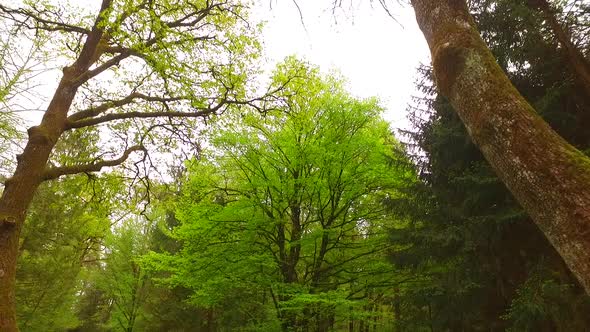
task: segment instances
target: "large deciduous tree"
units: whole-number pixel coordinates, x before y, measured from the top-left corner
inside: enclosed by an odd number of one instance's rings
[[[385,327],[388,318],[378,321],[385,291],[390,294],[399,281],[385,258],[385,252],[393,248],[387,241],[387,229],[396,225],[383,202],[398,196],[401,183],[413,179],[413,174],[396,162],[403,159],[396,151],[396,143],[385,122],[379,116],[380,109],[374,100],[356,100],[348,96],[337,79],[321,77],[316,70],[291,59],[277,69],[274,83],[280,85],[288,77],[297,76],[278,97],[275,111],[262,116],[258,113],[242,114],[233,121],[226,117],[208,158],[201,159],[191,166],[189,180],[178,204],[177,217],[183,222],[173,233],[183,248],[174,255],[154,255],[150,261],[154,267],[169,272],[168,284],[192,289],[191,304],[215,312],[210,323],[238,330],[259,322],[279,322],[283,331],[303,330],[326,331],[363,323]],[[270,325],[260,326],[256,330],[271,330]],[[276,318],[266,314],[271,307]]]
[[[5,181],[0,203],[0,331],[16,331],[14,285],[20,233],[30,204],[39,185],[44,181],[71,174],[96,172],[106,167],[119,165],[130,159],[150,160],[147,151],[151,148],[174,147],[173,140],[177,138],[189,141],[201,127],[199,119],[222,112],[230,105],[249,103],[246,85],[251,69],[250,64],[259,51],[254,32],[256,28],[247,22],[247,5],[239,1],[196,1],[102,0],[92,14],[88,9],[70,4],[66,7],[49,2],[34,4],[28,1],[19,9],[0,4],[0,20],[14,23],[52,41],[43,44],[43,51],[69,63],[62,68],[61,78],[39,124],[28,129],[28,138],[22,153],[18,154],[15,172]],[[101,149],[90,155],[75,156],[64,162],[52,158],[53,148],[65,133],[87,130],[97,125],[96,135],[105,134],[111,138],[100,140]]]
[[[493,56],[481,38],[464,0],[411,0],[418,23],[429,45],[437,85],[442,94],[448,98],[465,125],[472,139],[509,189],[564,259],[570,269],[586,290],[590,293],[590,159],[570,145],[545,123],[514,87],[498,65]]]

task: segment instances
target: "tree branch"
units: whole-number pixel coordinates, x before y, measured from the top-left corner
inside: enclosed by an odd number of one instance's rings
[[[295,75],[273,89],[269,89],[263,96],[241,101],[235,100],[228,100],[228,91],[226,91],[218,104],[213,106],[198,108],[193,112],[180,112],[170,111],[167,103],[184,100],[191,100],[191,97],[187,96],[167,97],[151,96],[135,92],[121,99],[107,102],[103,104],[80,111],[68,117],[65,130],[68,130],[87,127],[111,121],[138,118],[156,118],[160,117],[177,118],[191,118],[202,117],[216,113],[223,107],[227,105],[247,105],[261,112],[267,111],[271,109],[266,106],[266,102],[270,99],[276,98],[275,94],[284,89],[292,80],[301,76]],[[120,113],[114,113],[98,116],[109,110],[133,103],[137,98],[145,101],[162,103],[166,107],[167,111],[152,112],[142,112],[136,111]],[[263,102],[263,105],[259,105],[254,102]],[[229,90],[232,88],[225,86]]]
[[[132,93],[124,98],[118,100],[114,100],[108,101],[100,105],[83,110],[76,113],[68,117],[68,122],[74,122],[93,117],[97,116],[105,112],[110,109],[123,106],[134,102],[137,98],[138,99],[151,102],[159,102],[164,103],[178,101],[188,99],[187,97],[159,97],[151,96],[139,93]]]
[[[149,112],[138,112],[136,111],[132,112],[108,114],[100,117],[90,118],[69,123],[66,128],[66,130],[86,127],[96,125],[110,121],[135,118],[156,118],[160,117],[181,118],[189,118],[202,117],[213,113],[223,106],[223,102],[215,107],[201,111],[193,112],[177,112],[171,111]]]
[[[87,127],[111,121],[135,118],[156,118],[160,117],[177,118],[191,118],[202,117],[213,114],[220,110],[223,106],[230,105],[248,105],[260,111],[264,110],[260,107],[252,102],[264,99],[262,98],[255,99],[246,101],[224,100],[213,107],[205,108],[201,108],[197,111],[193,112],[180,112],[170,111],[148,112],[142,112],[136,111],[121,113],[114,113],[108,114],[98,117],[92,117],[93,115],[88,115],[77,121],[70,121],[66,126],[65,130]],[[157,97],[153,97],[154,101],[163,101]],[[71,118],[80,113],[76,113],[69,118]],[[118,102],[123,102],[127,99],[123,99]],[[107,105],[103,106],[106,107],[111,108]],[[91,112],[89,109],[87,115]]]
[[[78,76],[83,76],[98,58],[94,55],[101,52],[98,49],[104,34],[104,29],[101,27],[105,19],[104,15],[110,6],[111,6],[112,0],[102,0],[101,7],[93,25],[92,29],[89,33],[77,59],[71,67],[65,67],[64,71],[73,69]]]
[[[73,25],[66,23],[54,21],[48,19],[42,18],[39,14],[41,13],[35,13],[32,11],[21,8],[17,9],[12,9],[0,4],[0,11],[5,13],[9,15],[11,19],[17,22],[30,29],[38,29],[48,31],[58,31],[73,32],[87,35],[91,31],[82,27]],[[27,18],[31,19],[38,24],[34,27],[27,24]],[[25,17],[25,19],[21,21],[16,19],[15,15],[21,15]]]
[[[126,53],[120,53],[102,64],[91,70],[87,70],[75,79],[73,83],[78,86],[86,82],[92,78],[96,76],[110,68],[119,64],[123,59],[127,58],[130,54]]]
[[[138,151],[142,151],[146,152],[145,146],[137,145],[126,149],[120,158],[109,160],[104,160],[93,163],[68,166],[56,167],[47,168],[44,173],[43,177],[43,181],[55,179],[65,175],[70,175],[82,173],[98,172],[104,167],[110,167],[117,166],[121,164],[126,161],[132,152]]]

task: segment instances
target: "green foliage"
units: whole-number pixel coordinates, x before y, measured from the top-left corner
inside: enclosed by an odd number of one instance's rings
[[[108,323],[109,330],[120,331],[133,331],[143,318],[141,308],[148,295],[147,276],[142,267],[138,264],[138,260],[141,255],[146,253],[148,249],[149,239],[146,235],[148,228],[141,219],[130,219],[125,221],[121,225],[115,226],[113,233],[106,238],[105,243],[107,250],[104,260],[105,268],[96,271],[96,288],[101,291],[104,297],[110,299],[110,319]]]
[[[275,72],[273,84],[283,87],[277,96],[276,111],[227,114],[212,135],[212,147],[206,156],[189,164],[189,177],[177,206],[176,217],[182,222],[173,232],[173,237],[182,243],[182,248],[174,255],[153,253],[144,260],[154,270],[164,271],[169,275],[160,281],[172,287],[182,287],[192,291],[188,300],[194,307],[223,312],[215,321],[222,329],[245,330],[282,326],[282,330],[297,330],[312,326],[321,331],[346,322],[351,307],[360,308],[367,291],[382,294],[392,287],[394,272],[384,260],[386,249],[386,229],[396,223],[385,210],[384,200],[401,194],[396,189],[401,182],[412,178],[412,173],[396,166],[395,161],[401,158],[395,151],[397,146],[385,122],[379,117],[380,109],[375,100],[356,100],[345,92],[341,81],[333,77],[322,77],[317,69],[290,57]]]
[[[570,285],[560,283],[552,276],[546,275],[548,271],[543,270],[533,273],[517,291],[515,297],[511,303],[510,307],[503,318],[511,322],[511,327],[507,330],[512,331],[537,331],[548,325],[554,325],[554,329],[560,331],[574,331],[583,330],[587,327],[587,323],[583,317],[578,317],[570,311],[569,307],[574,307],[583,312],[590,310],[590,301],[576,295],[576,289]],[[574,299],[573,303],[569,302]]]
[[[42,186],[32,205],[21,239],[20,256],[17,268],[17,299],[20,329],[26,331],[64,330],[78,326],[78,319],[72,309],[78,300],[77,294],[81,289],[80,285],[85,267],[93,264],[99,256],[101,240],[108,234],[111,222],[110,217],[116,205],[114,201],[122,187],[120,181],[113,177],[104,176],[91,181],[84,176],[77,176],[66,180],[47,183]]]
[[[88,285],[90,277],[102,259],[104,239],[110,234],[112,221],[120,211],[127,209],[124,189],[127,183],[120,174],[112,173],[92,176],[80,175],[43,183],[39,189],[29,211],[28,217],[21,235],[20,255],[17,267],[17,305],[20,330],[24,331],[71,330],[87,324],[93,318],[80,313],[83,307],[91,290]],[[70,164],[78,158],[89,159],[93,152],[97,150],[98,139],[95,131],[85,130],[66,135],[55,148],[54,160],[62,164]],[[93,303],[92,313],[96,312],[97,303]],[[93,331],[89,327],[83,331]]]

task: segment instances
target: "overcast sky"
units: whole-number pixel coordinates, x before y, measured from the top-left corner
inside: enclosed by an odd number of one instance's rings
[[[389,17],[376,0],[372,3],[367,0],[352,0],[353,6],[345,0],[346,6],[332,15],[331,0],[297,0],[303,16],[303,25],[293,0],[269,0],[262,2],[254,14],[267,21],[263,36],[266,57],[271,65],[282,60],[286,56],[295,54],[319,66],[324,71],[336,69],[348,80],[351,92],[359,97],[379,96],[387,110],[385,116],[395,127],[405,126],[406,107],[415,91],[414,84],[417,66],[422,62],[429,62],[429,53],[425,40],[416,23],[413,11],[410,6],[394,6],[390,9],[396,20]]]

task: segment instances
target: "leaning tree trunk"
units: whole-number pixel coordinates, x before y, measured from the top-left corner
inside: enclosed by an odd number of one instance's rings
[[[15,305],[15,284],[16,264],[19,246],[19,237],[25,218],[28,207],[39,185],[43,180],[43,176],[49,156],[57,140],[62,133],[64,128],[67,111],[72,102],[75,91],[68,83],[68,75],[64,75],[58,89],[60,93],[55,95],[46,112],[40,125],[33,127],[28,130],[29,137],[28,142],[22,154],[17,157],[17,167],[12,177],[6,181],[4,191],[0,199],[0,331],[17,331]]]
[[[0,331],[5,332],[19,331],[16,320],[15,297],[15,287],[16,265],[18,254],[20,232],[24,223],[27,210],[39,185],[46,179],[46,166],[50,155],[57,141],[67,127],[67,115],[80,84],[79,79],[90,67],[96,59],[98,45],[103,35],[103,31],[100,23],[102,14],[110,5],[111,0],[103,0],[100,13],[97,18],[92,30],[88,35],[78,58],[72,66],[64,67],[63,76],[45,113],[40,124],[28,130],[28,141],[21,155],[17,155],[17,167],[12,177],[5,181],[5,186],[0,201]]]
[[[418,23],[429,45],[437,85],[442,94],[448,98],[465,125],[471,137],[508,188],[560,254],[586,291],[590,295],[590,159],[569,144],[548,126],[518,92],[498,65],[490,51],[481,38],[464,0],[412,0]]]

